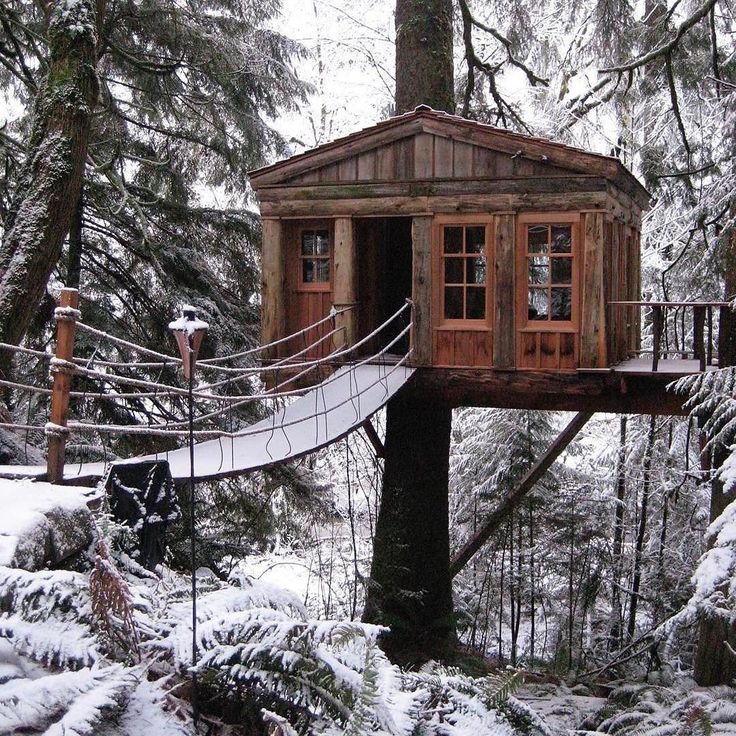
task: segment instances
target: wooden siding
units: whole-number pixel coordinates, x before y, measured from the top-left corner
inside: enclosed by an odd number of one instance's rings
[[[434,329],[434,342],[433,349],[435,366],[452,367],[477,367],[490,368],[492,364],[492,333],[490,329],[478,330],[465,330],[458,328],[441,328]]]
[[[337,164],[333,162],[318,166],[284,181],[284,185],[444,179],[512,178],[542,176],[570,176],[570,170],[541,161],[527,158],[514,152],[501,151],[449,137],[427,133],[418,133],[399,140],[385,143],[372,149],[343,158]]]

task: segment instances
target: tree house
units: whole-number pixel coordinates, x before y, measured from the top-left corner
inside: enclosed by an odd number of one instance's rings
[[[408,298],[413,301],[412,365],[419,367],[412,388],[450,406],[477,405],[522,408],[680,413],[680,401],[664,393],[673,373],[618,368],[640,348],[640,225],[650,195],[618,159],[507,131],[422,107],[251,173],[263,220],[263,343],[273,342],[328,315],[332,306],[351,309],[340,316],[348,343],[370,333]]]

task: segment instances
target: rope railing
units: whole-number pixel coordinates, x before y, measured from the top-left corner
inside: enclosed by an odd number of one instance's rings
[[[326,352],[323,347],[348,330],[345,325],[335,325],[335,318],[355,308],[353,304],[337,309],[333,307],[328,315],[310,325],[271,343],[229,355],[196,362],[198,367],[226,374],[223,379],[187,389],[160,381],[167,367],[179,368],[184,365],[181,358],[142,346],[81,322],[76,290],[63,289],[60,307],[55,312],[58,328],[55,354],[0,342],[0,349],[48,361],[54,388],[39,387],[20,381],[0,379],[0,387],[51,398],[51,419],[44,424],[2,422],[0,427],[25,432],[44,432],[48,438],[49,450],[48,478],[54,482],[62,480],[66,439],[70,434],[139,435],[180,438],[190,436],[199,439],[245,437],[263,432],[263,427],[234,429],[232,425],[233,410],[254,402],[288,400],[305,392],[298,384],[323,366],[334,370],[336,364],[349,362],[349,397],[328,409],[323,390],[341,377],[337,372],[324,378],[320,384],[322,403],[316,393],[314,411],[293,420],[276,422],[277,410],[272,413],[274,424],[270,431],[282,430],[298,422],[325,419],[330,412],[352,401],[359,413],[361,394],[383,381],[408,360],[411,350],[393,364],[392,368],[369,385],[359,389],[355,369],[380,359],[409,333],[413,324],[411,320],[381,349],[355,362],[348,361],[412,307],[409,300],[368,335],[351,345],[339,345]],[[148,416],[149,424],[104,424],[85,421],[67,421],[69,399],[116,402],[139,401],[125,411]],[[88,358],[72,354],[75,329],[152,360],[127,361],[98,358],[99,345]],[[304,338],[316,330],[317,338],[289,355],[262,366],[226,366],[221,364],[250,357],[298,338]],[[198,400],[219,403],[221,407],[184,421],[176,418],[178,412],[170,401],[191,397]],[[275,377],[275,385],[252,394],[232,393],[227,389],[243,380],[263,375]],[[99,384],[99,389],[70,390],[69,382],[73,375]],[[229,430],[213,427],[194,429],[193,425],[213,421],[229,415]],[[135,370],[160,371],[157,379],[122,375],[118,372]],[[325,353],[316,358],[304,359],[315,352]],[[332,328],[325,331],[323,326],[332,322]],[[149,422],[158,415],[160,421]],[[55,405],[60,396],[63,403]],[[226,393],[215,393],[224,388]]]

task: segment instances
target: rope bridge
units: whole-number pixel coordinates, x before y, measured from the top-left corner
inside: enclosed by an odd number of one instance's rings
[[[325,446],[359,428],[403,386],[414,371],[406,365],[412,351],[395,354],[412,329],[411,305],[409,301],[368,335],[351,345],[344,345],[344,326],[337,325],[338,317],[354,307],[333,308],[328,316],[279,340],[247,350],[196,361],[198,380],[191,391],[195,407],[191,432],[195,439],[196,478],[202,480],[236,475],[302,456]],[[77,477],[78,481],[102,477],[113,458],[108,456],[106,437],[144,435],[168,446],[191,436],[186,403],[190,392],[179,380],[182,358],[151,349],[90,326],[81,320],[76,290],[64,289],[56,311],[57,337],[55,354],[0,342],[0,348],[47,364],[54,383],[52,388],[1,379],[0,386],[25,395],[51,398],[45,424],[0,422],[0,427],[27,433],[44,432],[48,441],[48,466],[0,466],[0,476],[46,476],[54,482]],[[66,442],[70,436],[98,439],[102,444],[103,461],[89,462],[65,463]],[[174,478],[189,478],[189,450],[185,446],[118,462],[167,458]],[[75,332],[80,332],[93,347],[88,357],[74,355]],[[270,411],[257,422],[246,425],[239,409],[251,405],[258,416],[270,405]],[[128,421],[106,423],[95,420],[94,409],[99,407],[106,416],[128,417]],[[263,365],[254,364],[261,355],[290,351],[289,355]],[[378,350],[368,349],[388,329],[396,335]],[[306,394],[299,386],[323,376],[328,375]],[[76,418],[68,420],[70,401]]]

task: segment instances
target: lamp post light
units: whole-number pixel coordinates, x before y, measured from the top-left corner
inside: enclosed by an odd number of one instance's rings
[[[205,333],[209,326],[206,322],[197,319],[195,307],[185,305],[179,318],[169,323],[169,329],[173,330],[182,359],[183,376],[188,380],[188,409],[190,472],[190,547],[191,569],[192,613],[192,708],[195,731],[197,730],[199,714],[198,704],[196,667],[198,651],[197,643],[196,582],[195,488],[193,417],[193,391],[195,368],[200,346]]]

